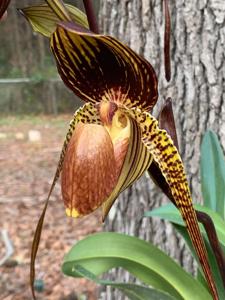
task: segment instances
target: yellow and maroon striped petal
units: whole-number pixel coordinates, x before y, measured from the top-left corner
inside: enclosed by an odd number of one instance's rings
[[[10,2],[10,0],[1,0],[0,3],[0,19],[1,19],[6,11],[7,8]]]
[[[177,208],[179,209],[183,219],[186,224],[187,229],[197,254],[209,286],[214,296],[217,295],[217,291],[214,282],[210,267],[206,250],[203,239],[201,235],[197,220],[196,214],[194,209],[190,192],[183,164],[177,149],[174,145],[172,140],[165,130],[160,129],[158,126],[158,121],[148,113],[133,109],[129,113],[137,122],[142,130],[142,140],[143,142],[150,152],[160,168],[162,173],[170,187],[171,192],[175,201]]]
[[[102,217],[104,221],[111,207],[117,198],[119,194],[123,191],[142,175],[146,171],[150,165],[152,161],[152,155],[144,144],[141,139],[142,135],[141,136],[141,131],[137,123],[134,119],[128,117],[130,122],[130,139],[128,148],[124,162],[118,179],[117,184],[111,194],[102,205]]]
[[[56,30],[51,37],[51,47],[56,59],[59,72],[63,80],[68,87],[72,89],[75,94],[85,101],[93,103],[98,103],[103,99],[122,104],[129,108],[138,107],[144,110],[151,110],[157,100],[158,95],[156,74],[151,64],[128,47],[112,37],[94,34],[77,26],[73,23],[64,22],[59,24]]]

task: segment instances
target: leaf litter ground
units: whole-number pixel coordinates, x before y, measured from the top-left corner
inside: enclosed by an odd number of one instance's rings
[[[29,285],[29,264],[31,244],[34,231],[53,177],[61,148],[70,117],[64,116],[52,117],[41,116],[20,118],[14,117],[0,118],[0,233],[2,229],[6,230],[14,248],[14,253],[0,269],[0,300],[31,300],[31,295]],[[92,233],[101,230],[100,216],[98,212],[85,218],[76,220],[70,218],[66,218],[61,198],[60,185],[58,184],[52,195],[45,221],[36,266],[37,279],[41,279],[41,288],[44,287],[43,291],[37,294],[37,299],[49,300],[84,299],[92,300],[97,299],[95,285],[83,279],[74,279],[63,276],[60,269],[63,256],[75,242]],[[4,256],[5,248],[0,235],[0,260]]]

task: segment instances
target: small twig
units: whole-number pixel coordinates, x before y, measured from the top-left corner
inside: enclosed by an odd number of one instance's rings
[[[14,249],[12,243],[9,238],[7,230],[3,229],[1,231],[2,239],[5,245],[6,250],[6,254],[5,255],[0,261],[0,266],[2,266],[14,252]]]
[[[95,14],[93,5],[92,0],[83,0],[84,5],[88,21],[90,30],[93,32],[98,34],[99,32],[98,24],[97,19]]]

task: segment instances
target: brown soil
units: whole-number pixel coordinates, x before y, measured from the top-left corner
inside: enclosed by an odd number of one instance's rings
[[[50,187],[70,117],[65,115],[58,117],[37,117],[20,119],[11,117],[0,119],[0,233],[2,229],[6,229],[13,244],[14,253],[4,266],[0,266],[0,300],[32,300],[29,284],[29,270],[31,242],[38,219],[43,208],[45,199]],[[61,196],[60,185],[58,184],[53,192],[44,225],[40,246],[36,263],[36,278],[44,281],[44,291],[37,294],[37,299],[50,300],[77,299],[87,299],[92,300],[97,299],[95,285],[83,279],[75,279],[64,276],[61,272],[60,267],[64,255],[76,241],[81,239],[87,235],[101,230],[100,215],[96,213],[84,218],[76,220],[66,217]],[[34,142],[29,141],[28,136],[29,130],[38,130],[41,134],[41,140]],[[5,249],[0,235],[0,261],[3,256]]]

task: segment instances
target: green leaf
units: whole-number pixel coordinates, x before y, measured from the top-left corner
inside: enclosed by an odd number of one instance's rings
[[[217,212],[225,220],[225,163],[223,151],[221,147],[218,139],[216,134],[212,131],[208,131],[204,136],[201,147],[201,158],[200,162],[201,172],[201,184],[203,197],[205,206],[206,206]]]
[[[78,265],[74,267],[76,271],[76,273],[79,273],[81,277],[84,277],[97,283],[103,285],[107,286],[111,286],[118,289],[122,292],[132,300],[150,300],[148,299],[157,300],[176,300],[175,298],[171,296],[160,291],[154,289],[141,286],[136,284],[126,283],[122,283],[114,282],[107,280],[101,280],[92,273],[90,272],[86,269],[79,265]]]
[[[94,235],[90,236],[79,242],[74,246],[65,257],[62,268],[64,274],[78,278],[80,274],[76,272],[75,265],[79,265],[88,270],[96,276],[116,267],[122,267],[142,281],[146,284],[165,292],[178,299],[190,299],[201,300],[212,299],[206,288],[189,274],[185,272],[182,268],[169,257],[156,247],[138,238],[116,233],[99,233]]]
[[[162,219],[167,220],[175,224],[185,226],[183,221],[178,210],[177,209],[173,204],[168,204],[153,210],[145,213],[145,216],[150,217],[158,217]],[[197,210],[204,212],[210,216],[215,226],[218,237],[218,238],[223,249],[225,252],[225,223],[223,219],[215,212],[208,208],[207,207],[196,204],[195,203],[194,208]],[[200,226],[201,231],[204,235],[206,233],[205,232],[202,226]]]
[[[58,22],[62,21],[63,19],[61,18],[55,13],[53,11],[47,4],[42,4],[44,5],[33,6],[21,9],[20,11],[27,19],[31,25],[33,30],[47,37],[51,37],[50,36],[55,30]],[[86,28],[88,28],[88,23],[86,15],[81,11],[75,7],[67,4],[65,5],[69,12],[72,20],[73,21],[82,26]]]
[[[196,253],[193,247],[185,226],[179,212],[174,205],[169,204],[145,213],[145,216],[158,217],[168,221],[172,222],[177,231],[182,235],[189,247],[193,255],[198,263],[201,271],[201,266],[196,256]],[[219,294],[221,300],[225,298],[225,293],[222,280],[219,271],[216,261],[215,256],[210,246],[203,226],[200,226],[200,229],[205,239],[206,246],[210,264]],[[203,206],[198,205],[194,205],[195,209],[199,211],[202,211],[206,213],[211,217],[216,229],[216,230],[220,244],[225,254],[225,233],[224,229],[225,227],[225,223],[223,219],[216,213],[210,209]],[[201,283],[203,278],[201,276]]]
[[[224,300],[225,298],[225,292],[222,279],[218,268],[214,253],[211,248],[209,242],[205,238],[205,242],[209,260],[213,275],[216,285],[219,295],[219,300]],[[201,269],[201,265],[198,260],[196,256],[196,254],[188,234],[186,228],[180,225],[175,225],[174,223],[174,226],[178,232],[182,235],[186,242],[193,255],[198,263],[199,267],[200,274],[198,274],[198,280],[207,287],[207,285],[205,279],[202,275]]]

